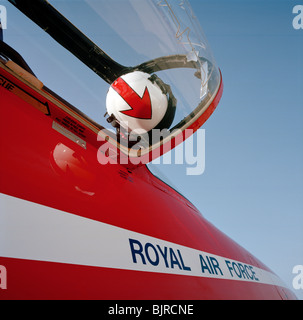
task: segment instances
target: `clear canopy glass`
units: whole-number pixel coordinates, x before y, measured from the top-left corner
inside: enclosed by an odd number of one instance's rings
[[[169,142],[171,149],[190,135],[185,133],[189,129],[192,133],[204,123],[210,115],[207,111],[216,99],[221,88],[221,74],[216,64],[207,41],[191,7],[187,0],[52,0],[47,1],[94,44],[87,52],[87,61],[94,55],[98,55],[96,66],[93,62],[88,65],[99,77],[86,76],[88,70],[82,71],[83,65],[77,70],[74,63],[64,63],[64,72],[70,74],[70,85],[75,84],[75,88],[83,87],[82,91],[73,92],[71,99],[63,94],[63,98],[69,101],[100,126],[99,136],[117,147],[119,151],[130,157],[142,157],[160,149],[160,154],[170,149],[161,147]],[[120,77],[136,71],[148,74],[166,96],[171,110],[171,121],[165,122],[170,125],[166,128],[155,126],[155,130],[143,131],[139,135],[137,130],[125,130],[116,118],[107,113],[106,102],[109,90],[115,81]],[[80,100],[88,101],[88,105],[76,105]],[[53,55],[52,60],[61,61],[61,57]],[[93,99],[87,96],[86,100],[80,96],[91,95]],[[148,157],[149,162],[154,157]]]

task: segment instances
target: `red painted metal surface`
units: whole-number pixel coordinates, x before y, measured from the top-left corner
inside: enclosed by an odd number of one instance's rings
[[[102,165],[98,162],[97,153],[100,145],[95,134],[89,129],[85,127],[85,135],[88,142],[86,150],[52,128],[54,119],[63,119],[67,114],[24,84],[3,70],[2,75],[26,92],[43,103],[47,102],[52,114],[47,116],[10,90],[0,85],[0,151],[0,193],[36,203],[72,214],[115,226],[181,245],[243,262],[267,270],[264,265],[207,221],[190,202],[151,174],[145,166],[129,169],[120,165]],[[9,285],[7,290],[0,290],[0,299],[270,299],[295,298],[291,292],[273,285],[178,275],[84,266],[69,264],[0,257],[0,265],[5,265],[8,271]]]
[[[5,298],[39,300],[40,299],[87,299],[92,300],[96,299],[109,300],[206,300],[252,299],[287,299],[284,291],[279,292],[276,287],[262,284],[243,283],[234,281],[213,279],[201,279],[175,275],[171,275],[92,267],[44,262],[1,258],[1,263],[5,264],[11,275],[10,288],[0,295]],[[294,297],[289,293],[288,298]]]

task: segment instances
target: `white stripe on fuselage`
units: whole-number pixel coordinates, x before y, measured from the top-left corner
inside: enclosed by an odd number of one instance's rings
[[[166,241],[128,230],[37,204],[2,194],[0,194],[0,257],[53,262],[89,266],[150,272],[222,279],[245,281],[275,285],[284,286],[278,277],[272,273],[252,265]]]

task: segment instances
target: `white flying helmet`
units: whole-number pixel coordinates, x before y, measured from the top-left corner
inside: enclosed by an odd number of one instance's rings
[[[169,86],[165,84],[162,80],[155,75],[151,75],[140,71],[134,71],[120,77],[112,83],[107,95],[106,104],[107,112],[109,116],[108,121],[114,126],[122,126],[126,131],[138,134],[142,134],[153,129],[169,129],[174,119],[176,108],[176,100],[173,95]]]

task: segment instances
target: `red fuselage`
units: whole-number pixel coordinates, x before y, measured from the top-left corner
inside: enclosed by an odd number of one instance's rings
[[[266,266],[208,222],[190,202],[157,178],[144,165],[133,167],[109,164],[101,165],[97,159],[99,144],[93,124],[43,89],[36,89],[0,63],[0,146],[1,150],[0,165],[1,218],[0,235],[0,264],[7,269],[7,289],[0,289],[0,299],[294,299],[295,297]]]

